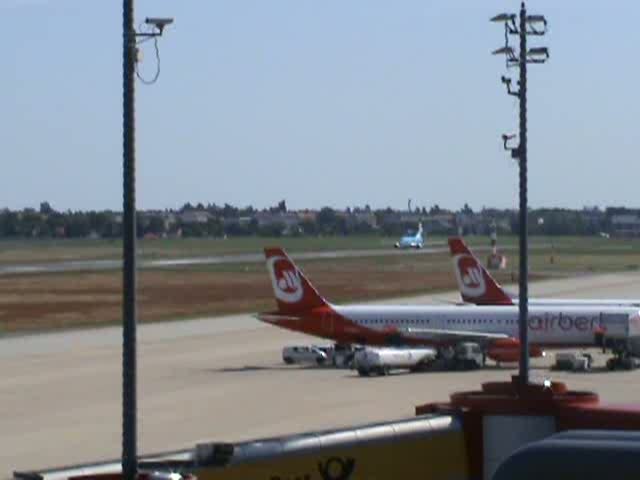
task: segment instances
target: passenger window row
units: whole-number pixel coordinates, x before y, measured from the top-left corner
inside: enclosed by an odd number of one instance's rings
[[[447,322],[449,324],[453,323],[456,324],[503,324],[503,321],[500,319],[493,320],[495,319],[448,319]],[[514,324],[517,322],[514,320],[504,320],[504,324]]]
[[[512,325],[517,323],[517,321],[512,319],[504,321],[500,319],[447,319],[447,324],[463,324],[467,325],[472,324],[485,324]],[[422,321],[414,319],[393,319],[389,320],[379,319],[363,319],[361,323],[366,324],[416,324],[423,323],[430,324],[430,319],[426,319]]]
[[[411,324],[426,323],[430,323],[430,319],[426,319],[422,322],[415,319],[399,320],[394,320],[372,319],[364,319],[361,323],[368,324]]]

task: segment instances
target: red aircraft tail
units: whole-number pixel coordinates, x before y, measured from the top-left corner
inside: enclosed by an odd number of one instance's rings
[[[451,237],[448,241],[451,254],[453,258],[454,271],[458,285],[463,301],[479,305],[513,305],[513,300],[475,257],[461,238],[457,237]]]
[[[272,284],[279,312],[283,314],[295,314],[304,312],[322,306],[328,305],[324,298],[320,296],[316,289],[315,289],[293,262],[281,248],[265,248],[265,255],[267,262],[267,268]]]

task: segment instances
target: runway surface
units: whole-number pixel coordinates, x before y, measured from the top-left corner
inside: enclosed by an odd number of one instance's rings
[[[377,378],[359,378],[353,371],[283,366],[279,355],[285,344],[322,342],[259,323],[248,315],[143,325],[139,332],[139,448],[143,454],[189,447],[202,440],[230,441],[412,416],[415,404],[446,399],[452,391],[477,388],[482,381],[507,379],[514,370],[491,368],[475,372],[400,374]],[[13,470],[34,469],[115,458],[121,454],[121,332],[117,327],[0,339],[0,478],[8,478]],[[640,272],[552,281],[531,284],[532,295],[608,298],[640,298]],[[534,359],[534,377],[568,381],[571,388],[595,390],[608,402],[640,402],[640,372],[595,372],[584,374],[550,372]],[[458,300],[457,292],[429,297],[397,300],[392,303],[422,303]],[[605,358],[596,357],[601,366]]]
[[[11,275],[87,271],[104,271],[122,269],[122,259],[108,259],[106,260],[80,260],[44,263],[9,265],[0,265],[0,275]],[[316,259],[333,259],[401,255],[420,255],[449,252],[448,248],[444,242],[434,242],[419,250],[400,250],[392,248],[384,249],[350,249],[330,251],[320,251],[290,254],[292,258],[301,260]],[[139,268],[146,269],[156,269],[195,266],[232,264],[237,263],[257,263],[264,262],[264,255],[260,253],[249,253],[245,254],[233,254],[170,259],[138,260]],[[474,247],[477,252],[487,251],[488,247]],[[507,246],[502,250],[511,250],[513,247]],[[539,245],[532,248],[540,248]]]

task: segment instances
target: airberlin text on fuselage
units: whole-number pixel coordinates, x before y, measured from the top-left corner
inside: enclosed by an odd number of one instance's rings
[[[561,313],[555,314],[546,313],[543,315],[529,315],[528,320],[529,329],[533,331],[568,331],[573,330],[582,332],[593,331],[597,329],[601,324],[600,315],[591,316],[583,315],[579,315],[573,316]]]

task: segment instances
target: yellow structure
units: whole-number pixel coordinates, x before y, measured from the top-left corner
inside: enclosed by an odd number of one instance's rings
[[[469,478],[467,456],[464,434],[458,419],[447,415],[430,415],[405,420],[332,431],[311,433],[249,442],[233,445],[232,452],[226,460],[217,456],[215,445],[201,445],[197,447],[193,465],[185,469],[201,480],[234,480],[238,479],[293,480],[334,480],[419,478],[456,480]]]

